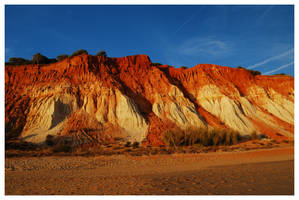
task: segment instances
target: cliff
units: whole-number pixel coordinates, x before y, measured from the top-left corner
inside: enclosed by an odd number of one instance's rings
[[[162,144],[161,136],[165,130],[178,127],[184,129],[191,127],[228,128],[235,129],[243,135],[247,135],[254,131],[261,133],[278,140],[294,138],[294,78],[289,76],[266,76],[260,75],[254,76],[246,70],[207,64],[201,64],[189,69],[178,69],[167,65],[153,66],[148,56],[144,55],[129,56],[121,58],[111,58],[99,56],[81,55],[52,64],[43,65],[5,66],[5,111],[6,139],[17,137],[36,143],[43,143],[48,135],[65,135],[75,137],[78,144],[89,143],[96,143],[102,140],[120,138],[130,141],[145,141],[155,145]]]

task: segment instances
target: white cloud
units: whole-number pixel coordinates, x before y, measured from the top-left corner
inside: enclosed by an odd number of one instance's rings
[[[267,7],[267,8],[261,15],[257,20],[257,22],[261,22],[270,12],[273,8],[275,6],[271,6]]]
[[[8,54],[11,50],[11,49],[6,47],[5,49],[5,53]]]
[[[290,62],[290,63],[283,65],[274,69],[270,71],[268,71],[264,73],[263,74],[267,75],[280,70],[290,66],[291,65],[295,64],[293,63],[295,62]]]
[[[226,41],[209,38],[191,38],[184,42],[179,48],[180,53],[191,56],[198,56],[202,54],[214,56],[220,56],[225,55],[231,52],[232,47],[231,43]]]
[[[253,69],[265,64],[271,61],[276,60],[283,57],[288,56],[294,52],[294,48],[291,49],[280,54],[269,58],[264,60],[265,61],[262,61],[253,65],[250,66],[246,69]]]
[[[14,56],[14,52],[12,48],[5,47],[5,58],[6,58]]]
[[[181,30],[186,24],[190,23],[197,14],[201,11],[203,7],[200,7],[200,10],[195,12],[185,21],[183,21],[185,22],[181,24],[174,33],[175,34]]]

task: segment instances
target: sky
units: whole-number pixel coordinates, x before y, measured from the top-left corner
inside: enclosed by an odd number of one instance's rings
[[[84,49],[94,56],[99,50],[106,50],[108,57],[122,57],[130,55],[145,54],[149,56],[152,61],[179,67],[183,66],[192,67],[198,64],[214,64],[233,67],[241,66],[250,69],[259,71],[266,75],[282,73],[294,76],[294,7],[290,5],[166,5],[129,5],[123,6],[109,5],[56,5],[42,5],[38,6],[30,5],[5,5],[5,60],[8,61],[10,57],[22,57],[30,60],[34,54],[40,53],[50,58],[63,54],[70,54],[79,49]]]

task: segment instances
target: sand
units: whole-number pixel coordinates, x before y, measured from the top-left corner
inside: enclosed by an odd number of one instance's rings
[[[119,194],[168,195],[203,195],[214,194],[231,195],[235,194],[246,195],[256,194],[261,195],[273,194],[294,195],[294,147],[279,148],[247,151],[243,152],[220,152],[197,154],[181,154],[146,156],[134,156],[122,155],[87,157],[77,157],[73,156],[65,157],[54,156],[48,157],[37,157],[5,158],[5,194],[8,195],[75,195],[92,194],[99,195],[110,194],[115,195]]]

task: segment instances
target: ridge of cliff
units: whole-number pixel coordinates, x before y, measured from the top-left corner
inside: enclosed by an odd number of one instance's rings
[[[137,55],[118,58],[111,58],[103,56],[79,55],[56,63],[45,65],[34,64],[18,66],[5,66],[5,109],[6,139],[17,137],[36,143],[43,143],[48,135],[66,136],[75,137],[78,144],[95,143],[105,139],[122,138],[129,141],[146,142],[156,145],[164,144],[161,137],[166,130],[174,128],[187,129],[191,127],[214,128],[229,128],[239,131],[241,135],[247,135],[255,131],[278,140],[294,138],[294,78],[289,76],[275,76],[253,75],[245,69],[232,68],[208,64],[200,64],[190,69],[177,68],[167,65],[153,65],[148,55]]]

